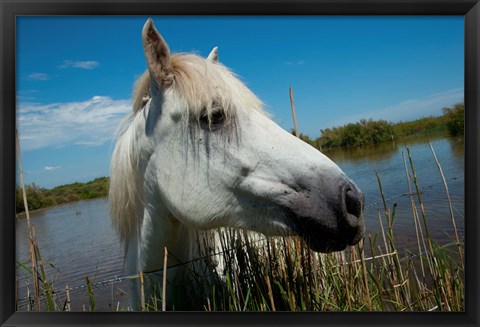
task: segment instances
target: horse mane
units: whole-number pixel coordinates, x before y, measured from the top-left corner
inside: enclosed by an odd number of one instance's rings
[[[143,215],[143,178],[140,173],[142,157],[136,138],[137,127],[141,125],[138,121],[145,115],[139,114],[150,109],[150,76],[148,69],[139,77],[134,86],[132,101],[132,112],[122,122],[117,130],[118,136],[111,162],[109,198],[110,215],[121,241],[125,243],[137,229]],[[209,117],[215,105],[220,105],[223,109],[228,120],[234,117],[235,108],[247,108],[268,115],[263,110],[263,103],[238,79],[234,73],[220,63],[214,63],[192,54],[175,54],[170,57],[173,73],[173,84],[167,88],[177,93],[179,101],[184,101],[189,110],[185,110],[184,121],[187,125],[192,117],[197,120],[206,111]]]

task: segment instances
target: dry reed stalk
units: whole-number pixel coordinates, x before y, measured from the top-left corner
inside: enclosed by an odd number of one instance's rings
[[[451,277],[452,277],[448,270],[445,273],[444,279],[446,292],[448,297],[445,301],[448,307],[448,310],[451,311],[451,307],[450,302],[453,298],[454,300],[454,295],[452,294]],[[449,301],[446,300],[448,299]]]
[[[396,252],[395,245],[393,229],[393,222],[395,217],[396,209],[396,202],[393,207],[393,211],[391,214],[387,207],[385,198],[379,174],[376,173],[385,210],[385,214],[387,219],[388,225],[389,243],[388,241],[390,252]],[[397,253],[391,258],[395,266],[395,270],[396,274],[391,274],[394,276],[393,283],[395,285],[399,284],[404,286],[403,282],[405,278],[403,274],[403,270],[400,263],[400,259],[398,253]],[[401,287],[399,292],[398,288],[394,288],[397,298],[400,298],[400,292],[409,308],[411,309],[411,303],[410,298],[409,291],[408,287]]]
[[[166,283],[167,269],[168,251],[166,247],[164,249],[164,264],[163,271],[164,269],[163,280],[162,299],[162,311],[166,311]]]
[[[367,297],[368,306],[369,310],[372,310],[372,301],[371,301],[369,285],[368,280],[367,269],[366,264],[364,251],[363,246],[364,248],[364,243],[363,238],[359,243],[359,247],[360,257],[363,275],[363,277],[365,285],[365,293]]]
[[[233,274],[233,278],[232,289],[235,294],[236,298],[234,304],[236,304],[236,309],[237,311],[241,311],[241,303],[244,302],[244,298],[242,290],[240,286],[240,282],[237,269],[232,269]],[[235,291],[236,288],[236,293]]]
[[[434,254],[432,241],[430,236],[426,217],[426,213],[424,208],[422,199],[421,198],[421,194],[414,166],[412,157],[410,151],[410,150],[407,146],[407,151],[410,164],[412,170],[413,180],[416,190],[417,194],[423,219],[425,231],[429,245],[432,257]]]
[[[390,213],[387,206],[386,201],[386,199],[383,190],[383,185],[382,187],[380,176],[378,172],[376,171],[375,173],[376,175],[382,200],[383,206],[384,206],[385,214],[387,222],[387,226],[390,230],[391,226],[391,220]]]
[[[142,271],[140,271],[139,275],[141,287],[140,289],[141,303],[141,310],[144,311],[145,311],[145,298],[144,281],[144,275]]]
[[[70,290],[68,284],[66,284],[66,311],[71,311],[71,307],[70,294]]]
[[[28,312],[32,311],[32,306],[30,292],[30,282],[28,278],[26,281],[27,300],[28,300],[27,310]]]
[[[376,259],[385,258],[391,256],[397,255],[397,251],[395,250],[394,252],[386,253],[380,255],[364,258],[363,261],[367,262],[368,261]],[[356,259],[356,260],[345,262],[333,266],[334,269],[335,268],[347,265],[357,264],[362,262],[362,260],[363,259]]]
[[[385,251],[387,251],[387,253],[389,248],[388,246],[383,224],[382,221],[382,216],[379,208],[378,212],[378,216],[380,228],[382,236],[383,241],[384,243]],[[392,262],[390,257],[387,257],[387,258],[389,265],[393,265],[393,262]]]
[[[276,311],[275,304],[273,296],[273,293],[271,285],[269,276],[268,275],[266,276],[265,277],[268,290],[268,294],[270,302],[271,308],[272,311]]]
[[[435,152],[431,143],[429,143],[432,152],[436,162],[438,168],[441,175],[442,179],[445,189],[448,201],[451,219],[452,219],[452,223],[454,230],[455,235],[458,249],[462,267],[463,270],[464,268],[464,261],[462,251],[460,244],[460,241],[457,229],[454,215],[453,210],[453,208],[447,183],[444,175],[443,170],[439,162]]]
[[[39,276],[38,269],[37,254],[35,250],[35,241],[36,237],[35,236],[35,229],[33,225],[30,228],[30,240],[32,263],[32,271],[34,275],[33,277],[34,291],[34,304],[36,308],[37,312],[41,310],[40,305],[40,291]]]
[[[284,268],[284,279],[286,282],[286,290],[288,298],[288,302],[291,310],[294,311],[296,306],[295,302],[295,298],[293,297],[293,293],[291,289],[291,282],[289,282],[293,280],[292,261],[291,246],[290,242],[287,242],[284,237],[283,240],[283,246],[285,253],[286,262],[285,263],[287,269],[285,270]]]
[[[430,262],[430,271],[435,289],[438,295],[434,297],[440,310],[443,310],[443,304],[440,298],[444,292],[442,288],[439,284],[439,267],[438,262],[433,249],[433,242],[429,232],[425,209],[424,208],[420,190],[413,161],[410,150],[407,146],[407,151],[410,164],[413,176],[413,182],[415,186],[423,220],[426,235],[429,247],[429,253],[427,250],[427,257]]]
[[[381,309],[383,312],[384,308],[384,303],[382,295],[383,291],[383,285],[379,282],[377,277],[372,273],[378,271],[379,268],[377,266],[376,261],[375,259],[379,257],[375,255],[375,250],[372,239],[370,234],[368,235],[370,247],[372,254],[372,258],[371,256],[372,261],[372,265],[373,269],[370,269],[369,273],[371,274],[372,279],[375,284],[376,288],[378,291]]]
[[[421,254],[423,251],[422,250],[420,241],[421,239],[425,250],[427,250],[423,233],[420,223],[414,199],[413,198],[413,193],[411,187],[409,175],[404,152],[402,150],[402,154],[404,165],[405,171],[411,203],[416,236],[417,240],[417,244],[419,252],[422,276],[425,281],[425,270],[423,261],[423,257]]]
[[[16,144],[17,156],[19,167],[20,180],[22,189],[24,206],[25,212],[27,219],[27,224],[29,232],[29,249],[31,257],[32,271],[32,275],[34,290],[34,305],[37,311],[40,311],[39,288],[37,269],[36,259],[35,255],[33,242],[35,238],[34,231],[32,231],[28,206],[27,195],[24,183],[24,178],[22,164],[20,149],[18,134],[18,130],[16,128]]]
[[[210,299],[211,298],[207,297],[207,311],[211,312],[212,310]]]
[[[37,242],[33,239],[33,246],[36,259],[37,263],[37,266],[40,268],[41,278],[45,292],[45,298],[47,306],[47,310],[54,311],[56,303],[55,302],[53,298],[54,296],[54,292],[51,285],[50,284],[47,279],[47,275],[46,272]],[[34,229],[32,225],[32,229],[34,232]]]
[[[410,310],[411,312],[412,306],[410,299],[410,294],[407,282],[408,282],[408,278],[405,278],[404,276],[402,267],[400,263],[400,259],[397,251],[395,249],[395,253],[396,252],[394,257],[396,266],[396,270],[398,275],[398,278],[401,283],[399,285],[400,288],[406,303]]]
[[[18,309],[19,297],[19,280],[16,276],[16,280],[15,295],[15,306],[16,306],[15,310],[18,311],[19,307]]]
[[[345,286],[346,296],[345,295],[347,302],[348,306],[347,309],[350,310],[352,309],[351,296],[350,292],[350,288],[348,287],[347,282]]]
[[[111,289],[110,287],[111,295],[111,303],[110,305],[113,309],[114,301],[114,284],[116,283],[112,282],[110,283]]]
[[[292,115],[294,124],[295,137],[299,137],[298,125],[297,124],[296,113],[294,100],[293,93],[293,88],[291,87],[289,87],[290,102],[292,111]]]
[[[387,228],[389,237],[387,243],[387,237],[386,237],[381,217],[380,210],[378,210],[378,216],[385,248],[385,250],[391,252],[395,252],[395,249],[393,245],[392,230],[392,220],[390,215],[390,211],[387,205],[379,173],[375,172],[381,196],[387,222]],[[388,256],[387,258],[388,260],[390,269],[396,266],[398,274],[398,257],[393,257]],[[391,270],[391,278],[390,282],[392,286],[398,284],[398,276]],[[400,294],[398,289],[394,287],[395,297],[398,303],[400,303]]]
[[[90,306],[90,311],[93,312],[95,311],[95,304],[93,292],[91,285],[91,282],[87,275],[85,278],[86,280],[87,291],[89,296]]]
[[[301,276],[302,272],[302,269],[301,262],[303,262],[302,247],[301,242],[299,239],[295,238],[292,247],[294,248],[295,252],[294,261],[293,261],[295,265],[294,268],[294,276],[296,277]]]

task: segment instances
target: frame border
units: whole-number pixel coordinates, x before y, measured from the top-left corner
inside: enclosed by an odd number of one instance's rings
[[[302,0],[294,2],[290,0],[235,0],[231,1],[213,0],[198,1],[192,0],[105,0],[101,1],[83,0],[0,0],[1,25],[0,78],[2,89],[0,93],[0,182],[0,214],[0,326],[64,325],[75,326],[97,325],[101,326],[154,325],[168,326],[191,325],[213,325],[312,326],[321,324],[325,326],[374,325],[400,325],[421,326],[425,325],[478,326],[479,322],[478,302],[479,294],[479,247],[478,236],[480,232],[478,223],[480,198],[479,189],[479,156],[480,66],[480,0]],[[10,218],[15,214],[15,201],[14,192],[16,175],[15,134],[16,77],[15,40],[16,16],[23,15],[226,15],[463,15],[465,20],[465,115],[465,171],[468,176],[465,180],[465,246],[465,282],[468,286],[465,292],[465,313],[377,313],[369,312],[361,313],[343,312],[319,313],[310,312],[242,313],[223,312],[219,313],[186,312],[150,313],[37,313],[15,312],[14,302],[15,258],[15,220]]]

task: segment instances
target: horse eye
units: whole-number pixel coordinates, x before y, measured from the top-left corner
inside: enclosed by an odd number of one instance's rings
[[[213,125],[220,125],[224,123],[225,117],[224,111],[220,108],[215,110],[214,110],[211,115],[210,123]]]
[[[201,114],[200,119],[202,123],[212,131],[214,131],[221,127],[225,121],[225,115],[224,110],[220,107],[213,107],[209,118],[207,111],[205,111]]]

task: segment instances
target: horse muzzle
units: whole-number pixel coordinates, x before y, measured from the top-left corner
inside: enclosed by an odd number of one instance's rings
[[[356,245],[363,238],[365,231],[365,227],[363,215],[365,199],[363,194],[356,185],[349,181],[342,181],[341,185],[336,194],[331,196],[319,195],[318,197],[306,196],[310,201],[306,201],[304,197],[300,196],[298,201],[293,201],[300,205],[294,208],[288,208],[288,216],[290,219],[292,230],[303,239],[312,250],[325,253],[344,250],[348,246]]]

